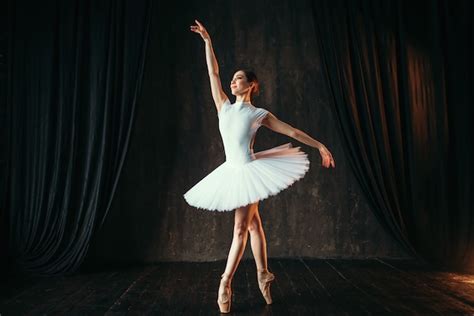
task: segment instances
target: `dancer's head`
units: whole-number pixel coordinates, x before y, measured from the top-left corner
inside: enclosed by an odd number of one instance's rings
[[[257,77],[253,71],[246,69],[241,69],[236,71],[234,75],[230,85],[233,95],[237,96],[238,95],[245,95],[249,94],[250,98],[254,95],[259,95],[259,83]]]

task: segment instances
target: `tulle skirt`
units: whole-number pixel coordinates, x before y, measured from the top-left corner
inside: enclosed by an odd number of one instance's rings
[[[276,147],[258,152],[253,155],[254,159],[247,163],[239,165],[232,164],[227,161],[219,166],[190,189],[183,195],[188,204],[195,207],[212,211],[231,211],[239,207],[250,204],[274,195],[288,187],[304,176],[309,169],[310,163],[306,154],[297,147],[293,147],[290,142]]]

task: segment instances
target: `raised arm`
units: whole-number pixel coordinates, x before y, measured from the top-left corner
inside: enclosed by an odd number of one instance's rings
[[[327,168],[331,167],[329,166],[335,167],[335,162],[330,152],[325,145],[314,139],[310,136],[304,132],[280,120],[273,114],[270,111],[263,120],[262,125],[274,131],[288,136],[292,138],[305,144],[318,149],[322,158],[322,165]]]
[[[207,31],[201,23],[197,20],[195,20],[197,25],[190,26],[191,30],[192,31],[201,35],[205,43],[206,60],[208,69],[209,79],[210,77],[211,92],[218,112],[219,112],[223,103],[228,99],[227,95],[223,91],[221,82],[219,74],[219,68],[218,63],[213,50],[212,43],[211,39]]]

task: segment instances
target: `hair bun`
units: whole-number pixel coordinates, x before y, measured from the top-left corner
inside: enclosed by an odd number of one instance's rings
[[[260,93],[260,90],[259,83],[258,79],[254,71],[248,68],[244,68],[239,70],[244,72],[247,79],[247,82],[253,82],[254,84],[254,86],[252,88],[251,95],[256,95],[257,97]]]

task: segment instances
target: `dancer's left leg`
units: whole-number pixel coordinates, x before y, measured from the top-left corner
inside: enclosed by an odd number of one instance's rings
[[[255,213],[250,223],[249,228],[250,237],[251,245],[252,252],[255,260],[257,271],[261,272],[267,270],[267,247],[265,235],[260,215],[258,209],[258,204],[257,204]]]

